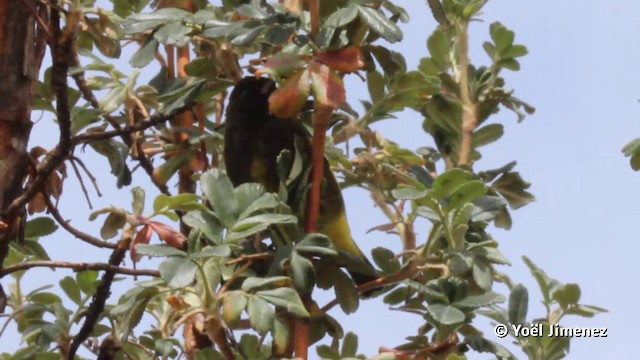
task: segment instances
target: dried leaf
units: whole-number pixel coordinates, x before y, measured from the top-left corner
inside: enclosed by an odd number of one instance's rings
[[[165,224],[159,222],[153,221],[149,221],[148,224],[155,233],[157,233],[160,239],[169,245],[175,248],[182,248],[183,243],[186,239],[185,235],[173,228]]]
[[[300,69],[297,73],[287,79],[269,98],[269,109],[271,113],[282,119],[288,119],[292,118],[300,112],[305,104],[309,95],[309,72],[305,69]]]
[[[328,66],[329,67],[334,70],[342,72],[355,72],[364,66],[363,56],[360,47],[351,46],[350,47],[322,52],[316,56],[316,61]]]
[[[337,110],[346,100],[346,94],[342,78],[327,66],[318,62],[314,62],[309,66],[309,70],[311,73],[311,87],[317,105],[327,106]]]

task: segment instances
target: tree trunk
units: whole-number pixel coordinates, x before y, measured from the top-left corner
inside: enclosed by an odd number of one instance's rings
[[[27,146],[32,125],[30,118],[33,94],[38,75],[38,70],[44,46],[42,37],[38,38],[38,31],[47,31],[43,29],[36,29],[36,18],[39,5],[36,0],[0,0],[0,196],[0,269],[7,254],[9,243],[15,237],[23,215],[23,209],[9,209],[12,202],[22,191],[24,175],[28,164]]]

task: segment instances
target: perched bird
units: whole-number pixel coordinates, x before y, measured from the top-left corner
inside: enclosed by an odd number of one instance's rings
[[[304,148],[297,150],[306,152],[305,161],[311,159],[311,147],[309,135],[302,124],[292,119],[281,119],[269,113],[268,98],[276,89],[275,81],[265,78],[245,77],[237,83],[230,96],[226,114],[224,158],[227,173],[234,186],[249,182],[262,183],[269,192],[278,192],[280,183],[278,173],[277,159],[282,150],[296,151],[295,144],[296,135],[304,140]],[[361,284],[377,278],[375,270],[351,237],[349,225],[347,221],[344,203],[340,189],[326,159],[324,169],[324,181],[318,231],[328,236],[336,248],[360,260],[359,266],[351,266],[347,269],[356,283]]]

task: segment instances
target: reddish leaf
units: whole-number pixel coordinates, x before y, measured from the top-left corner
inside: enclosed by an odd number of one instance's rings
[[[283,84],[269,97],[269,111],[273,114],[282,119],[290,119],[297,115],[303,108],[309,96],[309,72],[305,69],[301,69],[292,76],[285,80]]]
[[[185,235],[171,227],[165,224],[159,222],[153,221],[149,221],[148,224],[154,232],[158,234],[159,238],[167,244],[175,248],[180,249],[186,239]]]
[[[321,105],[327,106],[335,109],[340,107],[346,101],[346,94],[342,78],[327,66],[318,62],[313,62],[309,67],[311,74],[311,86],[316,103],[316,106]]]
[[[260,76],[264,74],[268,74],[276,77],[285,76],[300,68],[305,64],[307,59],[299,54],[287,53],[277,53],[269,58],[264,65],[264,67],[256,71],[256,76]]]
[[[364,66],[363,56],[360,48],[358,47],[352,46],[350,47],[322,52],[316,56],[316,61],[326,65],[334,70],[342,72],[353,72],[358,70]]]
[[[43,212],[47,209],[46,203],[44,199],[44,195],[40,192],[39,192],[30,200],[27,207],[29,215],[30,214],[31,214]]]
[[[183,297],[180,297],[171,295],[166,298],[167,303],[169,303],[172,308],[177,311],[185,309],[189,307],[189,306],[186,302]]]
[[[140,256],[136,255],[135,248],[136,244],[148,244],[152,235],[152,231],[149,225],[145,225],[142,229],[139,230],[130,245],[130,256],[133,262],[136,262],[140,260]]]

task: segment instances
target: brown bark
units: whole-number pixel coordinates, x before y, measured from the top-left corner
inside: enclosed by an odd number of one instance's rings
[[[22,214],[21,211],[7,211],[10,205],[22,192],[22,184],[28,162],[27,147],[32,125],[30,118],[34,86],[37,81],[39,60],[36,51],[37,22],[33,10],[40,6],[36,0],[0,0],[0,80],[0,139],[0,267],[7,253],[9,243],[16,235]]]

